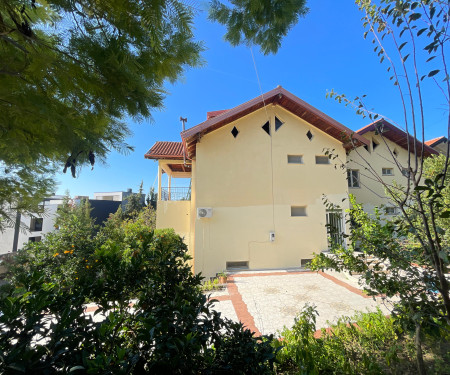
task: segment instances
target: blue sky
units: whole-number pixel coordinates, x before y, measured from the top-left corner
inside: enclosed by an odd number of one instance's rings
[[[380,65],[370,41],[363,38],[362,15],[352,1],[320,0],[309,1],[310,13],[295,26],[283,41],[282,47],[276,55],[263,56],[257,47],[252,47],[263,92],[269,91],[279,85],[355,131],[371,121],[358,116],[350,109],[326,97],[326,92],[333,89],[350,97],[367,94],[366,102],[369,107],[401,124],[403,115],[397,90],[389,79],[386,66]],[[232,108],[259,95],[260,91],[250,49],[244,46],[232,47],[223,40],[225,28],[206,19],[206,12],[200,12],[195,23],[197,39],[204,41],[207,50],[202,54],[206,64],[200,68],[186,71],[183,79],[174,85],[167,85],[168,95],[163,109],[153,113],[153,119],[138,123],[128,118],[128,124],[133,133],[127,142],[135,147],[135,151],[127,156],[112,152],[107,159],[107,165],[96,164],[92,171],[87,167],[82,169],[78,178],[74,179],[68,174],[57,174],[59,185],[57,193],[62,195],[68,190],[71,195],[87,195],[92,197],[94,192],[117,191],[129,189],[137,190],[143,180],[145,193],[156,183],[157,162],[144,159],[145,152],[157,141],[180,141],[181,124],[179,120],[180,116],[188,118],[187,127],[191,127],[205,120],[207,111]],[[424,88],[427,100],[425,108],[428,121],[424,138],[429,139],[448,133],[443,100],[425,80]]]

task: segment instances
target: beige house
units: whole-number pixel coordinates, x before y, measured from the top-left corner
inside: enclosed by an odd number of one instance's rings
[[[441,136],[425,142],[426,145],[443,154],[447,154],[448,143],[448,139],[446,137],[442,136]]]
[[[408,182],[408,155],[411,168],[415,169],[414,147],[420,155],[423,143],[417,141],[414,144],[414,139],[405,132],[383,119],[381,119],[354,132],[366,138],[369,144],[353,149],[347,156],[348,179],[349,193],[354,195],[357,202],[363,204],[365,211],[372,212],[375,207],[383,207],[386,215],[394,215],[398,213],[394,204],[386,195],[384,186],[380,183],[379,179],[391,186],[397,185],[406,186]],[[436,155],[439,153],[429,146],[423,144],[424,156]],[[417,162],[420,163],[420,157]]]
[[[323,202],[324,195],[333,203],[346,206],[349,191],[358,194],[364,199],[365,182],[363,174],[358,174],[359,188],[347,177],[346,162],[352,147],[371,150],[377,136],[369,131],[354,132],[282,88],[278,88],[230,110],[208,112],[206,121],[181,133],[182,142],[156,142],[144,157],[158,161],[158,185],[157,228],[171,227],[185,239],[193,259],[193,272],[201,272],[206,276],[213,276],[222,270],[236,268],[262,269],[300,267],[316,253],[329,249],[326,223],[345,231],[343,222],[336,211],[328,211]],[[172,178],[190,178],[189,187],[181,188],[172,186]],[[330,159],[325,150],[332,150],[335,158]],[[397,145],[399,155],[405,149]],[[351,169],[359,171],[354,164]]]

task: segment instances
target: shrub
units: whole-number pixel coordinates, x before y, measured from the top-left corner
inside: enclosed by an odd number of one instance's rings
[[[297,317],[292,329],[284,329],[281,333],[283,338],[282,343],[274,343],[275,347],[280,347],[277,357],[279,362],[276,370],[302,374],[383,374],[388,367],[399,362],[401,356],[408,354],[408,348],[405,343],[399,341],[399,337],[392,318],[386,318],[380,310],[370,313],[358,313],[351,318],[345,317],[338,320],[337,324],[332,326],[330,330],[322,329],[320,338],[315,338],[316,325],[315,324],[317,313],[314,307],[307,305]]]
[[[271,337],[261,341],[253,337],[251,332],[240,325],[221,318],[201,291],[201,275],[192,275],[186,245],[173,230],[152,230],[141,220],[115,220],[97,233],[86,223],[82,224],[76,216],[67,215],[58,232],[28,247],[22,252],[14,269],[11,284],[3,288],[0,297],[0,350],[1,354],[0,373],[14,374],[19,373],[50,374],[60,373],[87,374],[128,374],[132,373],[179,374],[257,374],[271,372],[275,358],[275,350],[270,344]],[[85,301],[95,302],[98,308],[94,316],[84,313]]]

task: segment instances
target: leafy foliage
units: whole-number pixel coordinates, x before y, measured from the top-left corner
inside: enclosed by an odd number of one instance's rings
[[[0,2],[0,105],[2,116],[0,123],[1,134],[0,149],[1,174],[0,181],[0,207],[10,204],[15,209],[27,208],[31,212],[48,191],[54,187],[52,173],[58,164],[75,176],[77,168],[87,164],[93,166],[96,160],[104,160],[111,148],[125,153],[132,149],[123,142],[130,132],[123,120],[125,114],[137,119],[149,117],[152,109],[162,107],[164,95],[163,82],[177,80],[186,66],[199,66],[202,45],[194,40],[192,30],[193,10],[180,1],[146,2],[117,2],[8,0]]]
[[[53,176],[57,168],[62,168],[65,174],[68,170],[74,178],[82,166],[95,164],[99,160],[104,162],[110,150],[126,153],[134,149],[124,141],[131,133],[124,120],[127,115],[136,120],[150,117],[153,109],[162,108],[165,95],[164,83],[178,80],[185,69],[201,65],[202,43],[195,40],[193,22],[197,9],[188,2],[175,0],[141,1],[33,0],[5,0],[0,3],[0,108],[2,115],[0,122],[0,228],[14,225],[13,210],[28,213],[38,212],[38,203],[55,188]],[[233,44],[250,39],[252,44],[261,44],[263,51],[275,52],[279,47],[283,36],[305,11],[303,0],[288,4],[269,1],[263,4],[258,2],[240,3],[239,22],[227,25],[230,36],[245,30],[245,37],[233,38]],[[212,8],[226,9],[225,5],[215,1]]]
[[[402,123],[398,126],[407,132],[403,145],[408,151],[407,165],[400,165],[394,151],[384,137],[382,122],[375,123],[377,133],[382,139],[390,153],[389,161],[400,170],[407,169],[406,184],[392,184],[381,176],[369,159],[362,157],[355,145],[353,152],[363,160],[359,165],[368,174],[370,179],[382,185],[393,205],[398,207],[400,214],[392,223],[383,224],[375,212],[375,221],[354,211],[355,217],[363,219],[361,224],[368,232],[370,237],[378,247],[364,240],[362,232],[351,238],[352,246],[348,251],[338,246],[332,252],[337,256],[330,260],[321,255],[317,264],[328,265],[332,268],[363,272],[363,277],[373,291],[401,294],[401,301],[396,306],[396,312],[401,311],[406,320],[414,323],[417,369],[420,374],[426,373],[422,350],[422,325],[436,324],[436,320],[446,320],[447,330],[450,325],[450,284],[446,275],[449,271],[449,244],[445,229],[450,212],[447,201],[444,196],[448,190],[449,151],[431,176],[423,178],[427,173],[423,162],[429,152],[425,152],[424,138],[426,124],[430,123],[426,109],[426,97],[423,90],[426,84],[433,87],[445,104],[445,117],[447,121],[447,129],[450,137],[450,74],[447,63],[448,35],[447,31],[450,23],[450,3],[438,0],[403,1],[391,0],[354,0],[363,15],[363,24],[366,29],[364,37],[370,37],[381,63],[386,65],[390,80],[398,91],[403,114]],[[328,96],[355,109],[356,114],[375,120],[383,117],[367,107],[365,95],[359,96],[352,100],[345,95],[331,91]],[[366,255],[373,256],[375,260],[374,269],[368,269]],[[362,254],[355,253],[357,236],[360,240]],[[377,262],[382,262],[386,268],[384,275]],[[379,241],[374,235],[375,231],[380,235]],[[399,239],[405,240],[406,244],[401,244]],[[368,280],[372,273],[374,280]]]
[[[96,234],[93,223],[82,219],[81,208],[76,213],[72,210],[62,213],[58,232],[48,236],[40,243],[33,243],[19,254],[10,284],[3,288],[0,297],[0,350],[2,354],[0,372],[9,374],[24,373],[42,374],[65,373],[85,374],[89,373],[116,374],[144,373],[167,374],[214,374],[218,373],[243,374],[259,374],[270,373],[275,359],[275,352],[269,339],[260,341],[240,324],[224,320],[211,308],[212,304],[201,291],[201,275],[193,275],[187,262],[189,258],[186,246],[172,229],[152,230],[142,218],[123,220],[114,215]],[[94,302],[96,310],[94,315],[85,312],[86,302]]]
[[[222,24],[227,27],[227,32],[224,39],[236,46],[244,42],[250,45],[260,45],[263,54],[276,53],[281,45],[282,37],[286,36],[290,28],[297,23],[299,18],[306,16],[309,10],[306,6],[306,0],[295,0],[286,2],[275,0],[234,0],[230,1],[231,7],[217,0],[212,0],[209,12],[209,18]]]
[[[306,305],[296,318],[292,329],[285,328],[281,333],[283,338],[282,342],[274,342],[274,345],[280,348],[277,357],[279,363],[276,369],[278,373],[313,374],[383,374],[387,373],[410,374],[416,373],[414,362],[414,346],[409,336],[404,333],[395,323],[394,319],[385,317],[380,310],[369,313],[360,312],[351,317],[342,317],[329,329],[321,329],[320,337],[316,338],[316,320],[317,312],[313,306]],[[436,373],[445,373],[449,368],[449,358],[445,358],[445,347],[443,351],[438,350],[429,355],[433,359],[428,367]],[[448,342],[448,336],[441,341],[431,338],[426,342],[438,348],[440,343]]]

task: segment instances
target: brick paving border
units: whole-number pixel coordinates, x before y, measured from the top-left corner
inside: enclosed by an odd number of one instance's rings
[[[359,289],[332,276],[321,271],[315,272],[317,271],[284,271],[282,272],[269,272],[251,273],[233,274],[228,276],[227,283],[227,288],[229,295],[216,296],[211,298],[211,300],[216,300],[219,302],[230,300],[231,301],[236,314],[239,320],[243,323],[244,327],[249,329],[258,337],[262,335],[255,323],[254,318],[249,312],[246,304],[243,300],[242,296],[239,291],[234,277],[240,277],[244,278],[249,277],[294,275],[318,273],[323,277],[348,290],[364,298],[372,298],[365,294]],[[84,309],[86,313],[96,311],[99,307],[95,305],[93,306],[88,306]],[[317,330],[314,335],[318,339],[321,335],[321,330]],[[130,303],[131,308],[134,304]],[[325,330],[330,330],[330,327]]]

